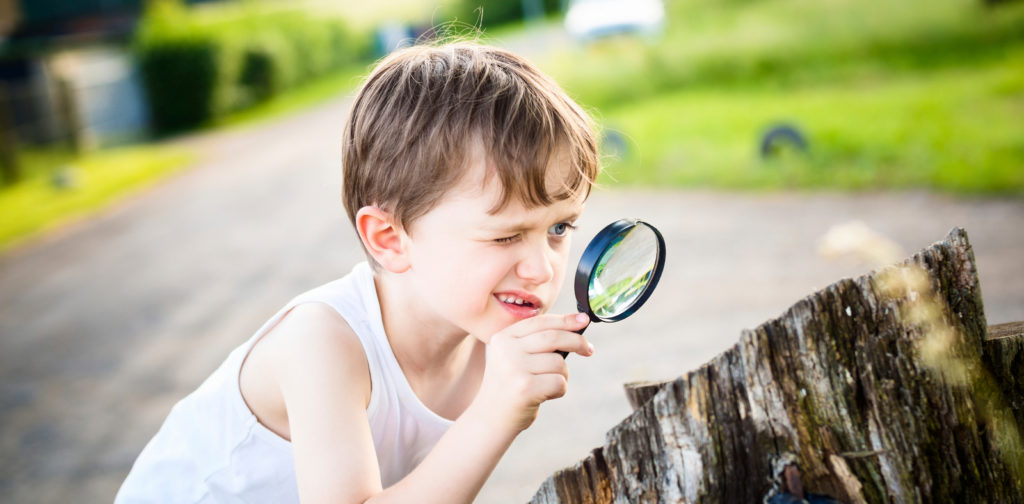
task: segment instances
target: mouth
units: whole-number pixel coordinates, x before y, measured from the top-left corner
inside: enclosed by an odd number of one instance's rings
[[[541,301],[538,297],[524,292],[516,291],[504,291],[493,294],[495,298],[504,309],[517,318],[528,318],[540,314],[543,305]]]

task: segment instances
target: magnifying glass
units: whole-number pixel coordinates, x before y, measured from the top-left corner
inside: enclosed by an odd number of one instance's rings
[[[665,255],[665,243],[661,234],[654,226],[637,219],[621,219],[610,224],[600,231],[585,249],[576,272],[574,284],[578,311],[587,314],[592,322],[613,322],[621,320],[635,313],[649,297],[658,283],[664,267]],[[565,358],[567,353],[559,351]]]

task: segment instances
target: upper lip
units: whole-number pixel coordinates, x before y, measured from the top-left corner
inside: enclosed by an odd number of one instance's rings
[[[538,308],[542,307],[543,304],[540,298],[525,291],[514,290],[496,291],[494,295],[499,298],[499,302],[503,298],[517,298]]]

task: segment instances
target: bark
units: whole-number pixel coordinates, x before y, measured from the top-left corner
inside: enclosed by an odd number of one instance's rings
[[[798,302],[779,317],[741,335],[739,343],[700,368],[664,384],[627,385],[627,395],[640,407],[606,434],[606,443],[573,467],[556,472],[539,489],[532,503],[759,502],[772,490],[771,478],[786,459],[798,461],[807,491],[829,494],[844,502],[1024,502],[1024,451],[1021,447],[1024,406],[1024,337],[1010,330],[1005,337],[986,341],[987,329],[973,255],[965,231],[954,228],[948,236],[899,265],[855,279],[844,279]],[[893,278],[906,278],[913,264],[924,269],[926,282],[894,288]]]

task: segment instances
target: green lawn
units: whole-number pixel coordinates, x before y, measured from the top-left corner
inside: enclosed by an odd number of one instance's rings
[[[1024,1],[993,9],[984,8],[980,0],[903,0],[897,3],[884,0],[775,0],[708,2],[704,0],[678,0],[668,3],[669,16],[664,36],[655,42],[626,38],[614,38],[561,51],[539,63],[583,104],[602,109],[691,86],[747,86],[772,81],[783,85],[846,79],[870,66],[883,72],[917,70],[1000,58],[1004,48],[1024,44]]]
[[[0,215],[5,216],[0,222],[0,252],[32,236],[50,230],[75,219],[91,214],[127,194],[152,184],[187,165],[193,157],[190,153],[165,147],[144,146],[140,147],[116,149],[75,158],[59,151],[28,152],[23,159],[28,176],[21,182],[4,188],[0,193]],[[66,173],[70,186],[56,187],[51,174],[58,172],[52,168],[56,162],[68,168],[60,170]]]
[[[928,188],[957,193],[1024,194],[1024,26],[1024,1],[989,9],[980,0],[828,0],[773,0],[709,2],[702,0],[677,0],[666,3],[669,17],[664,36],[656,41],[615,37],[563,50],[540,62],[606,129],[624,134],[628,148],[622,159],[608,158],[604,183],[756,189],[789,188],[836,188],[841,189]],[[809,137],[811,148],[807,156],[790,153],[763,163],[757,153],[759,137],[770,125],[780,122],[794,123]]]
[[[863,189],[924,187],[963,193],[1024,193],[1024,47],[997,59],[974,65],[945,66],[927,71],[895,73],[866,72],[855,78],[790,86],[697,87],[667,93],[606,111],[602,120],[606,128],[623,133],[628,140],[627,154],[618,159],[608,159],[605,180],[622,183],[739,188],[820,188]],[[806,156],[791,152],[767,163],[760,160],[757,149],[760,136],[769,125],[780,122],[794,123],[809,138],[810,150]]]

